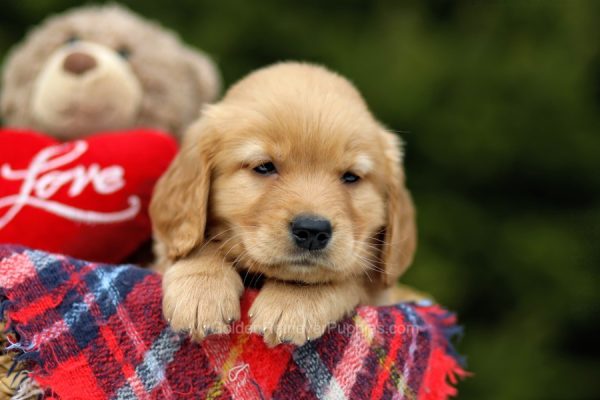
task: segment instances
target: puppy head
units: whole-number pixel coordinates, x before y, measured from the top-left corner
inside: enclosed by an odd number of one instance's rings
[[[412,203],[404,185],[398,142],[394,135],[385,131],[372,117],[360,95],[348,81],[320,67],[294,63],[286,63],[259,70],[232,87],[222,102],[206,109],[201,119],[189,129],[180,154],[157,186],[150,210],[157,238],[163,242],[171,259],[183,257],[207,241],[219,242],[224,257],[238,265],[273,278],[311,283],[341,280],[356,276],[368,276],[369,280],[391,284],[410,263],[415,248],[415,232]]]

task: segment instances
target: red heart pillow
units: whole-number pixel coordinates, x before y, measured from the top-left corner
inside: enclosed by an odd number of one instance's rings
[[[66,143],[61,143],[50,137],[31,131],[0,129],[0,243],[16,243],[43,250],[66,254],[83,259],[113,263],[122,261],[151,237],[151,226],[148,214],[148,207],[154,185],[177,153],[177,144],[173,138],[164,133],[147,130],[105,133]]]

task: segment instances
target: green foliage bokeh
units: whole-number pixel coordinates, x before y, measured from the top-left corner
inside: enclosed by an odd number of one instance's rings
[[[467,332],[458,346],[474,376],[460,385],[461,399],[595,398],[600,392],[598,338],[600,243],[600,2],[569,0],[513,0],[482,2],[451,0],[405,1],[314,0],[294,1],[195,0],[169,1],[124,1],[134,10],[178,32],[186,42],[210,52],[218,61],[227,86],[254,69],[279,60],[296,59],[322,63],[350,78],[362,92],[377,117],[405,139],[407,177],[417,205],[420,235],[417,259],[403,281],[434,295],[438,301],[457,312]],[[0,15],[0,58],[32,27],[48,15],[82,3],[70,0],[22,0],[3,3]]]

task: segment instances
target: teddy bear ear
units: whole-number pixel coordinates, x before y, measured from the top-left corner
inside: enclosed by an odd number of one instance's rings
[[[26,103],[27,93],[24,88],[21,93],[15,93],[15,85],[7,82],[8,78],[4,78],[0,85],[0,119],[5,125],[8,124],[13,125],[23,118],[22,114],[17,112],[19,103],[23,104]]]
[[[4,118],[5,119],[11,116],[11,115],[14,111],[14,105],[9,99],[3,92],[2,88],[0,86],[0,118]]]
[[[196,80],[198,87],[198,93],[201,93],[202,99],[201,103],[209,103],[215,101],[221,90],[221,77],[217,67],[213,60],[206,54],[197,50],[186,49],[188,61],[194,78]]]

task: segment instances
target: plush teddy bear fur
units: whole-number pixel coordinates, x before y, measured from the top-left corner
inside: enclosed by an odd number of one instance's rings
[[[166,130],[178,136],[189,123],[198,117],[202,104],[214,100],[220,90],[220,79],[215,64],[204,53],[184,46],[176,35],[157,24],[143,19],[119,5],[82,7],[51,17],[30,32],[22,43],[14,48],[7,58],[3,75],[0,109],[5,125],[39,130],[65,140],[101,131],[145,127]]]

